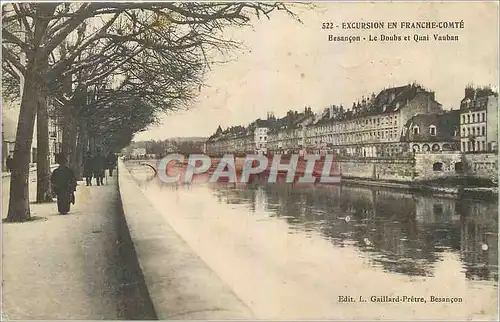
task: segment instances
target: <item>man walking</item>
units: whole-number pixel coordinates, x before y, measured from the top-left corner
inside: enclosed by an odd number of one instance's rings
[[[52,172],[51,180],[52,186],[55,193],[57,197],[57,201],[58,211],[61,215],[66,215],[70,210],[70,204],[75,202],[74,191],[76,191],[77,182],[73,171],[66,165],[66,161],[62,154],[58,154],[56,157],[56,161],[60,166]]]
[[[93,161],[90,152],[87,152],[84,158],[83,163],[83,175],[86,179],[86,184],[87,186],[91,186],[92,185],[93,167],[92,169]]]
[[[112,176],[114,168],[115,169],[117,162],[117,158],[115,154],[111,152],[110,151],[107,157],[107,164],[110,176],[111,178]]]
[[[9,154],[6,160],[6,168],[7,172],[11,172],[13,164],[13,159],[11,155]]]
[[[95,176],[97,182],[97,186],[99,186],[104,184],[103,182],[105,173],[106,165],[106,159],[102,154],[101,156],[101,152],[100,148],[96,148],[96,154],[93,159],[93,164],[94,178]]]

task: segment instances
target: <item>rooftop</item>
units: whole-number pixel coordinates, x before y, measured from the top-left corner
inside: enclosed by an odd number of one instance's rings
[[[457,138],[460,122],[460,110],[452,110],[439,114],[418,114],[412,117],[405,125],[406,130],[402,136],[400,141],[411,142],[435,142],[452,141]],[[436,127],[436,135],[431,135],[429,130],[432,124]],[[412,129],[417,125],[419,128],[419,133],[415,134]]]

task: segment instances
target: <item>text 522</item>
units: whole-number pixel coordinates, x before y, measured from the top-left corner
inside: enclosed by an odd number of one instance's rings
[[[335,28],[335,24],[332,22],[326,22],[322,23],[322,29],[326,30],[333,29]]]

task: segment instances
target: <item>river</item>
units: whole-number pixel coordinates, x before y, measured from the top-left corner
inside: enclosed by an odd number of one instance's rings
[[[431,195],[352,185],[250,184],[214,184],[196,183],[187,185],[165,184],[159,181],[148,167],[134,163],[127,163],[131,173],[147,197],[174,229],[210,267],[260,319],[489,319],[496,319],[498,302],[498,204],[496,200],[438,198]],[[397,297],[423,298],[424,303],[386,302]],[[431,302],[431,297],[447,299],[456,303]],[[351,297],[353,302],[340,301]]]

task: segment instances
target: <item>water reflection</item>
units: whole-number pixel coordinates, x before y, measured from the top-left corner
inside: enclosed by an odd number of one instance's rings
[[[283,184],[268,185],[256,182],[248,186],[237,184],[163,184],[158,180],[149,180],[149,169],[138,165],[129,167],[146,196],[168,223],[205,262],[260,319],[304,319],[308,320],[335,319],[351,320],[380,318],[397,320],[406,319],[424,320],[437,319],[497,320],[497,253],[497,201],[456,200],[406,192],[357,186],[310,186]],[[337,297],[346,295],[357,296],[396,295],[440,296],[463,297],[464,304],[429,304],[422,310],[421,304],[395,304],[337,303]]]
[[[243,187],[228,184],[224,185],[212,185],[219,202],[230,204],[246,204],[252,212],[280,218],[288,223],[292,231],[299,230],[319,234],[328,239],[336,246],[355,245],[373,264],[381,267],[387,271],[409,275],[426,276],[433,276],[433,271],[438,261],[443,261],[443,252],[455,252],[460,256],[467,279],[476,279],[498,281],[498,206],[496,200],[485,201],[468,199],[463,200],[438,198],[432,196],[373,188],[350,186],[310,186],[270,184],[256,184]]]

